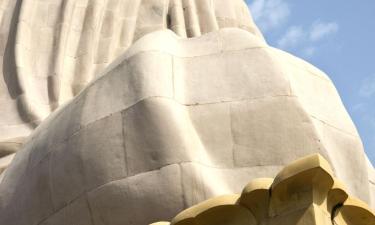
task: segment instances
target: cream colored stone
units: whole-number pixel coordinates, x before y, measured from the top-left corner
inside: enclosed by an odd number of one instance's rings
[[[182,184],[184,189],[184,193],[186,205],[195,205],[209,198],[217,196],[241,192],[243,186],[247,185],[247,181],[261,177],[274,177],[281,167],[273,166],[258,166],[243,168],[229,168],[221,167],[214,168],[208,165],[205,165],[201,163],[191,162],[193,163],[185,163],[181,164],[182,170]],[[212,188],[214,184],[217,188]]]
[[[332,224],[345,225],[358,224],[369,225],[375,223],[375,215],[367,205],[359,200],[352,198],[347,195],[343,198],[339,197],[340,193],[344,189],[343,184],[332,176],[332,171],[329,164],[324,158],[317,154],[305,157],[293,162],[280,171],[275,180],[267,178],[256,179],[250,182],[243,190],[241,195],[226,195],[210,199],[200,203],[181,212],[173,218],[170,224],[175,225],[212,225],[217,224],[234,225],[247,224],[286,225],[328,225]]]
[[[239,195],[232,195],[228,196],[224,196],[218,197],[214,199],[208,200],[186,210],[176,216],[170,224],[176,225],[189,224],[200,224],[205,225],[214,224],[218,224],[222,225],[227,224],[256,224],[255,218],[253,217],[252,213],[241,206],[236,204],[239,198]]]
[[[271,187],[274,180],[270,178],[259,178],[254,180],[247,184],[243,190],[240,198],[238,203],[244,206],[250,210],[254,216],[258,224],[259,223],[264,220],[268,217],[270,196],[269,195],[270,191],[269,190]]]
[[[205,151],[195,153],[202,156],[201,160],[207,164],[226,167],[234,166],[233,156],[232,123],[230,116],[230,103],[226,104],[218,104],[198,105],[194,105],[187,107],[193,128],[196,132],[199,139],[199,145],[205,149]],[[204,153],[210,158],[210,162],[204,159]]]
[[[199,142],[199,138],[194,135],[194,129],[188,121],[189,115],[185,112],[183,107],[168,99],[158,98],[149,98],[138,103],[129,109],[124,114],[124,139],[126,152],[128,158],[127,165],[129,169],[129,173],[132,175],[150,170],[154,170],[174,163],[189,162],[192,160],[200,160],[203,149]],[[142,161],[138,161],[135,159],[142,159]]]
[[[86,196],[83,196],[76,199],[68,205],[62,208],[58,209],[56,213],[41,223],[39,224],[44,225],[63,225],[67,224],[88,225],[93,225],[91,217],[90,208]]]
[[[15,154],[9,154],[4,157],[0,158],[0,173],[2,174],[3,172],[9,165],[13,159]],[[0,182],[1,184],[1,180],[0,178]]]
[[[96,0],[82,1],[68,1],[58,0],[50,2],[40,1],[26,1],[22,3],[22,7],[14,2],[7,0],[2,9],[1,21],[2,26],[0,52],[4,52],[10,60],[16,56],[16,62],[6,62],[5,77],[9,77],[11,73],[16,73],[12,77],[13,81],[4,81],[11,90],[18,85],[24,90],[28,90],[26,95],[31,95],[39,90],[38,86],[22,82],[25,78],[17,72],[17,67],[24,67],[27,71],[39,76],[50,76],[55,73],[59,76],[59,80],[65,80],[65,64],[67,57],[75,57],[79,58],[89,50],[94,51],[93,61],[84,63],[86,68],[94,68],[96,63],[105,64],[101,67],[105,67],[126,50],[120,51],[116,50],[119,45],[127,48],[135,41],[148,33],[162,29],[169,28],[173,30],[178,25],[176,33],[184,37],[186,32],[191,29],[187,22],[196,17],[195,27],[199,32],[191,36],[198,36],[202,33],[213,31],[226,26],[217,25],[219,20],[224,17],[237,22],[231,26],[244,28],[244,24],[253,29],[248,30],[261,37],[248,12],[246,4],[240,0],[233,1],[229,4],[219,1],[207,1],[197,4],[193,1],[140,0],[136,1],[125,0],[104,2]],[[70,85],[82,90],[84,86],[73,83],[62,83],[57,84],[49,83],[45,85],[48,90],[57,91],[57,97],[59,104],[63,104],[68,99],[73,97],[80,91],[73,91],[73,94],[65,93]],[[25,119],[23,115],[31,115],[42,120],[46,117],[46,113],[39,111],[40,103],[29,104],[28,100],[17,110],[24,125],[28,126],[29,120]],[[87,69],[73,73],[74,80],[80,80],[80,77],[96,77],[91,73],[96,73],[96,69]],[[16,39],[16,43],[22,45],[14,54],[9,46],[13,45],[12,38]],[[7,93],[5,88],[3,92],[13,98],[21,93]],[[10,20],[13,14],[20,17],[20,22]],[[53,52],[45,59],[40,52]],[[56,105],[54,97],[47,105]],[[123,27],[123,32],[117,32],[117,27]],[[190,14],[190,10],[194,10],[195,14]],[[36,63],[37,71],[33,71]],[[50,113],[56,107],[51,107]],[[168,25],[168,17],[171,21]],[[217,13],[217,17],[213,16]]]
[[[128,224],[148,224],[154,221],[169,220],[176,214],[184,208],[182,189],[180,182],[181,176],[179,165],[170,165],[162,169],[139,174],[103,185],[88,193],[88,198],[91,209],[93,222],[98,225],[111,224],[117,225]],[[138,203],[142,198],[142,204]]]
[[[268,222],[274,224],[287,223],[285,218],[290,217],[299,224],[330,221],[329,214],[324,211],[343,201],[345,193],[357,196],[368,203],[375,201],[373,167],[367,163],[359,136],[332,83],[325,74],[307,63],[288,54],[268,46],[252,20],[244,0],[201,0],[131,0],[21,1],[2,0],[0,10],[0,104],[7,107],[0,107],[0,157],[10,154],[21,148],[1,177],[0,190],[0,224],[67,224],[149,224],[155,221],[168,221],[179,212],[209,198],[241,191],[247,181],[261,177],[275,177],[280,169],[291,161],[311,153],[321,153],[333,166],[331,173],[320,164],[302,175],[296,172],[297,181],[285,181],[283,173],[276,178],[280,187],[271,187],[278,195],[270,200],[272,213],[279,218]],[[265,209],[253,207],[252,220],[247,217],[242,207],[219,207],[220,219],[238,215],[251,224],[264,218]],[[332,172],[347,184],[347,190],[327,188]],[[203,224],[219,222],[210,219],[215,210],[198,218]],[[299,188],[302,184],[315,191],[313,197]],[[315,176],[327,182],[317,191]],[[330,192],[327,205],[321,203],[324,190]],[[296,191],[297,195],[286,192],[284,188]],[[267,189],[260,186],[262,197]],[[289,214],[289,210],[296,207],[300,209]],[[250,186],[248,198],[253,198]]]
[[[338,208],[336,214],[334,218],[334,222],[339,225],[363,225],[374,224],[375,222],[375,217],[374,213],[371,209],[370,210],[366,204],[359,200],[354,198],[348,198],[343,204],[343,206]]]

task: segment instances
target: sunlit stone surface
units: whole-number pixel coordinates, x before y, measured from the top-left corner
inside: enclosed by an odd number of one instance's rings
[[[0,224],[14,225],[79,224],[137,224],[168,220],[184,209],[211,197],[239,192],[248,181],[260,177],[274,177],[283,166],[300,157],[313,153],[319,153],[329,161],[336,176],[347,184],[349,193],[373,205],[375,201],[375,171],[367,160],[359,136],[332,83],[324,73],[300,59],[267,45],[250,17],[246,4],[241,0],[49,0],[1,0],[0,5],[0,155],[0,171],[5,169],[17,151],[12,163],[0,176]]]
[[[328,162],[319,155],[313,154],[297,160],[288,165],[279,172],[274,179],[270,178],[260,178],[253,180],[244,187],[241,194],[235,194],[216,197],[205,201],[185,210],[172,219],[171,223],[165,222],[154,223],[151,225],[215,225],[219,224],[226,225],[256,225],[260,224],[275,225],[364,225],[375,224],[375,216],[371,209],[363,202],[349,195],[346,190],[345,185],[334,177]]]

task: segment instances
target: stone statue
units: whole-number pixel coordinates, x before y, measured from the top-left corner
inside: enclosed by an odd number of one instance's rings
[[[329,161],[335,175],[348,185],[348,192],[375,206],[375,173],[364,152],[360,138],[331,81],[324,73],[306,62],[280,50],[268,46],[253,22],[244,0],[1,0],[0,6],[0,158],[0,170],[7,169],[0,176],[0,224],[14,225],[81,224],[141,224],[169,220],[180,211],[201,201],[217,195],[239,192],[248,181],[260,177],[274,177],[278,171],[293,160],[312,153],[319,153]]]

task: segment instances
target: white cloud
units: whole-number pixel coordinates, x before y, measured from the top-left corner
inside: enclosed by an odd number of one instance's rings
[[[298,46],[301,50],[300,49],[300,53],[307,57],[310,57],[314,55],[318,49],[315,43],[319,41],[325,37],[332,35],[338,31],[338,24],[334,22],[324,23],[326,22],[315,21],[311,26],[309,30],[304,27],[300,26],[293,26],[289,27],[285,33],[277,42],[277,46],[282,49],[286,50],[294,48]]]
[[[289,27],[276,43],[277,47],[286,50],[291,50],[294,48],[298,47],[300,54],[306,57],[313,57],[319,49],[317,43],[326,37],[337,33],[339,29],[339,25],[335,22],[327,22],[316,20],[310,27],[293,25]],[[253,0],[249,6],[256,24],[260,27],[262,31],[266,33],[271,30],[277,28],[283,28],[290,16],[291,12],[291,7],[287,0]]]
[[[337,23],[333,22],[327,22],[329,23],[317,21],[313,23],[310,32],[310,40],[313,41],[318,41],[327,36],[334,34],[338,31],[339,27]]]
[[[291,26],[287,31],[278,41],[277,43],[278,47],[284,49],[294,47],[298,45],[303,39],[305,35],[305,33],[302,28],[303,27],[297,26]]]
[[[310,57],[314,55],[316,51],[316,48],[314,47],[310,47],[312,46],[308,47],[303,50],[303,54],[307,57]]]
[[[282,0],[254,0],[250,5],[250,9],[252,13],[254,19],[257,24],[263,32],[265,32],[273,28],[277,27],[281,24],[286,21],[290,14],[290,8],[289,4]]]
[[[375,75],[372,75],[363,80],[362,84],[359,90],[359,95],[362,97],[370,97],[375,96]]]
[[[351,105],[351,110],[354,112],[362,113],[365,112],[366,108],[366,104],[362,102],[356,104],[352,106]]]

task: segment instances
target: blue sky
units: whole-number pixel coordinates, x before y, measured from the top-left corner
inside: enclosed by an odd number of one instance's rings
[[[334,83],[361,136],[366,151],[371,161],[375,166],[375,0],[369,0],[313,0],[246,0],[251,10],[255,20],[270,45],[283,49],[310,62],[327,73]]]

